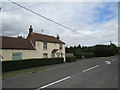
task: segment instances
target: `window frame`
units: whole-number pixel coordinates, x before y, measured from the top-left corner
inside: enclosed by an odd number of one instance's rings
[[[43,53],[43,58],[49,58],[48,57],[48,53]],[[46,57],[44,57],[44,56],[45,56]]]
[[[63,49],[63,45],[61,44],[59,44],[59,49],[62,50]]]
[[[21,52],[13,52],[12,55],[12,60],[22,60],[22,57],[23,53]]]
[[[61,53],[57,52],[59,53],[56,53],[56,54],[58,58],[61,57]]]
[[[47,42],[43,42],[43,50],[47,50],[48,49]]]

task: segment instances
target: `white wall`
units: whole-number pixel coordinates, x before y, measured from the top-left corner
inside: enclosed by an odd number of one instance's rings
[[[47,43],[48,47],[47,50],[43,50],[43,42],[39,41],[35,41],[37,42],[35,44],[36,50],[19,50],[15,49],[17,50],[13,49],[0,49],[0,53],[2,50],[2,55],[4,59],[1,61],[5,61],[12,60],[12,56],[13,52],[21,52],[22,54],[22,59],[37,58],[43,58],[43,53],[48,53],[48,58],[51,58],[51,53],[53,49],[59,49],[59,44],[55,43]],[[61,51],[59,52],[63,53],[64,61],[65,59],[65,46],[63,43],[63,49],[58,51]]]
[[[51,56],[52,53],[51,53],[53,49],[59,49],[59,44],[57,43],[47,43],[47,50],[44,50],[43,47],[43,42],[39,41],[36,41],[36,48],[38,52],[47,53],[48,53],[48,58],[51,58],[52,54]],[[58,50],[62,53],[63,53],[63,57],[65,61],[65,46],[66,45],[62,44],[63,48],[62,50]],[[43,55],[43,54],[42,53],[42,55]]]

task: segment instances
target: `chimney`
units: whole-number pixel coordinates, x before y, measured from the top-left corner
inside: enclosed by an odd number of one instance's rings
[[[60,39],[59,35],[58,34],[56,38],[59,39]]]
[[[30,35],[33,31],[32,25],[30,25],[29,32]]]

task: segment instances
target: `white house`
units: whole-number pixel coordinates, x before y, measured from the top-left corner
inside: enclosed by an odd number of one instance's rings
[[[0,52],[2,52],[0,56],[1,56],[2,61],[15,60],[25,59],[36,58],[48,58],[63,57],[65,62],[65,43],[61,41],[59,36],[55,37],[47,35],[35,33],[34,34],[32,26],[30,26],[29,31],[29,33],[26,39],[18,38],[9,37],[5,36],[0,36],[1,41],[2,39],[2,44],[0,46]]]

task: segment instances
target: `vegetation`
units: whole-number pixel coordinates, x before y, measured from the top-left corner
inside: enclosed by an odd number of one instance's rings
[[[72,62],[76,61],[76,57],[74,56],[70,57],[66,57],[66,62]]]
[[[22,60],[8,61],[3,61],[2,64],[2,72],[14,71],[17,70],[30,68],[35,67],[49,65],[63,63],[64,61],[64,59],[62,58],[45,58],[41,59],[30,59]]]
[[[75,57],[79,59],[86,57],[85,58],[95,57],[93,56],[98,57],[102,57],[113,56],[117,54],[118,54],[119,50],[117,46],[115,44],[111,43],[110,45],[100,45],[90,46],[86,47],[88,46],[80,46],[82,45],[75,46],[71,47],[73,46],[68,47],[70,48],[66,47],[66,53],[72,53],[75,55],[73,56],[77,56]]]
[[[94,57],[94,53],[77,53],[73,54],[75,55],[77,59],[83,59],[81,58],[85,59],[83,58],[89,58]]]
[[[26,39],[22,36],[17,36],[17,38]]]

